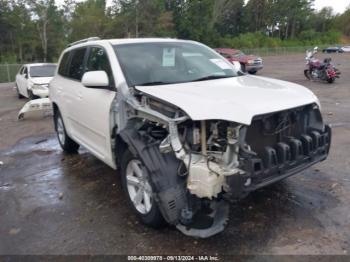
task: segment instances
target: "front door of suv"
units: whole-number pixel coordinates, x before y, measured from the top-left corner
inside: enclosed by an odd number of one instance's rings
[[[97,156],[105,162],[106,162],[113,166],[114,161],[112,159],[110,125],[110,115],[111,105],[116,95],[114,80],[108,56],[104,48],[99,46],[92,46],[88,48],[87,60],[85,64],[84,72],[94,71],[98,71],[102,70],[106,72],[109,78],[110,89],[104,88],[89,88],[80,84],[76,98],[76,103],[74,106],[75,114],[78,116],[76,120],[77,135],[82,144],[84,145]]]

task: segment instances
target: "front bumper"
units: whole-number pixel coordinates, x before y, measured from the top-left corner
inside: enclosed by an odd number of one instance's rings
[[[263,69],[263,64],[257,65],[252,65],[246,64],[245,67],[246,67],[246,71],[258,71],[262,69]]]
[[[45,98],[49,96],[49,90],[48,88],[42,89],[40,89],[32,88],[33,95],[37,96],[41,98]]]
[[[246,171],[246,173],[242,175],[238,174],[227,178],[227,183],[229,186],[230,190],[227,196],[231,198],[241,198],[245,196],[250,192],[266,186],[273,183],[277,182],[302,171],[313,165],[326,159],[328,155],[331,143],[331,138],[332,134],[331,129],[328,125],[325,128],[324,132],[313,131],[308,134],[303,135],[298,139],[295,138],[291,139],[289,143],[280,143],[273,147],[265,147],[265,154],[261,157],[253,157],[244,160],[244,163],[242,169]]]

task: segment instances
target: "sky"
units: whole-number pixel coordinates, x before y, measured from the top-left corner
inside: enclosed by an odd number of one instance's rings
[[[315,2],[314,6],[316,10],[319,10],[323,8],[323,7],[330,6],[334,9],[335,13],[341,13],[345,11],[348,6],[350,6],[350,0],[315,0]],[[61,5],[64,1],[65,0],[55,0],[57,4]],[[110,5],[112,2],[112,0],[107,0],[107,5]],[[79,2],[85,0],[78,0]],[[244,0],[247,1],[249,0]],[[289,0],[285,0],[287,1]]]
[[[315,9],[319,10],[323,8],[323,7],[330,6],[333,8],[336,13],[343,13],[350,4],[350,0],[332,0],[334,1],[328,0],[315,0],[315,6],[314,4]]]

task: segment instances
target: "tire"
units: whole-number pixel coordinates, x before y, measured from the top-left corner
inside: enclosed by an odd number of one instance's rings
[[[326,81],[330,84],[331,84],[336,80],[334,78],[330,78]]]
[[[71,153],[76,153],[78,150],[80,145],[74,141],[67,135],[64,123],[61,115],[58,109],[54,115],[54,119],[55,129],[59,143],[64,152]]]
[[[257,71],[252,70],[247,72],[250,74],[254,75],[258,72]]]
[[[307,69],[305,69],[304,72],[305,77],[309,80],[311,80],[310,74],[311,75],[309,70]]]
[[[133,211],[142,223],[153,228],[161,228],[166,224],[164,219],[161,213],[153,196],[153,191],[151,186],[147,179],[142,171],[143,165],[141,159],[135,156],[128,150],[126,150],[123,155],[121,162],[121,177],[123,189],[127,197],[127,200]],[[142,196],[136,200],[137,196]],[[141,185],[141,187],[137,185]]]
[[[24,97],[21,93],[20,95],[19,89],[17,83],[16,86],[15,85],[16,89],[17,95],[19,100],[20,99],[24,98]]]

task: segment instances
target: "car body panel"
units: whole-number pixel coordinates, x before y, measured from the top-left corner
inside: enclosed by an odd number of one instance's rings
[[[248,125],[251,123],[253,117],[257,115],[266,114],[313,103],[319,103],[314,94],[306,88],[296,84],[264,77],[259,77],[247,75],[243,76],[216,80],[156,86],[137,86],[136,89],[142,92],[172,104],[182,109],[190,116],[192,120],[203,120],[214,119],[231,121]]]

